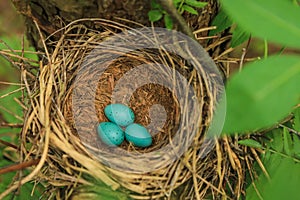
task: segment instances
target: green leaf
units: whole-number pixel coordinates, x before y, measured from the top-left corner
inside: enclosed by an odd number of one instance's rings
[[[221,1],[224,8],[233,19],[246,30],[255,36],[257,36],[267,40],[292,47],[296,47],[300,48],[300,25],[299,21],[300,17],[300,7],[293,4],[291,1],[281,0],[273,1],[275,0],[224,0]]]
[[[217,28],[213,30],[210,31],[209,35],[211,36],[221,32],[226,29],[230,27],[233,23],[229,16],[222,10],[224,9],[221,9],[217,15],[213,20],[212,22],[212,26],[216,26]]]
[[[266,59],[254,62],[244,67],[242,71],[232,76],[226,87],[227,105],[227,112],[223,131],[228,134],[229,133],[240,132],[242,133],[268,127],[276,123],[281,120],[291,112],[293,107],[298,103],[300,95],[300,57],[296,56],[273,56]]]
[[[114,190],[109,187],[99,180],[89,176],[85,175],[84,176],[85,179],[90,181],[94,185],[81,185],[75,189],[71,199],[74,200],[86,200],[84,199],[93,200],[120,200],[127,200],[131,199],[127,193],[125,192],[127,191]]]
[[[296,131],[300,132],[300,107],[299,107],[295,109],[293,113],[294,113],[294,123],[293,127]]]
[[[153,10],[158,9],[158,10],[162,9],[161,5],[154,0],[152,0],[151,3],[151,7]]]
[[[241,44],[250,38],[250,34],[242,29],[242,28],[239,27],[241,26],[237,26],[233,31],[231,43],[231,47],[233,47],[233,48]]]
[[[265,144],[266,148],[266,152],[271,152],[273,157],[275,154],[283,157],[292,159],[297,162],[300,163],[299,157],[300,155],[300,137],[295,134],[289,132],[287,127],[282,128],[277,128],[265,134],[266,138],[270,138],[269,139]],[[269,159],[264,156],[267,154],[263,154],[262,159],[263,157],[263,161]]]
[[[293,148],[294,156],[298,158],[299,160],[300,158],[300,139],[298,135],[294,134],[292,135],[293,139]]]
[[[258,179],[255,183],[256,187],[260,194],[261,198],[259,197],[254,188],[253,185],[247,188],[246,193],[246,200],[255,200],[259,199],[270,200],[276,200],[289,199],[294,200],[299,199],[299,190],[297,186],[300,185],[300,180],[298,175],[300,174],[300,164],[292,161],[291,159],[285,158],[284,159],[278,156],[275,156],[270,160],[271,162],[264,163],[270,175],[271,180],[269,181],[262,173]]]
[[[161,11],[159,10],[150,10],[148,13],[149,20],[152,22],[153,22],[157,21],[161,19],[163,15]]]
[[[282,129],[278,128],[271,131],[271,132],[267,134],[268,138],[269,136],[271,140],[268,142],[267,142],[266,146],[270,149],[272,149],[277,152],[283,152],[284,147],[283,140]]]
[[[37,199],[41,196],[42,192],[45,188],[40,184],[35,184],[29,182],[19,187],[19,194],[14,193],[10,193],[9,195],[4,198],[4,200],[8,200],[15,199],[13,200],[33,199]],[[14,179],[15,175],[16,177],[16,172],[7,172],[9,173],[1,174],[0,177],[0,193],[1,193],[7,189]],[[0,146],[0,168],[10,166],[8,165],[16,164],[4,158],[3,154],[4,150],[4,146]],[[24,169],[23,174],[27,174],[28,172],[29,171],[25,170]],[[33,188],[34,188],[34,192],[32,193]]]
[[[198,15],[198,12],[192,7],[187,5],[183,5],[182,8],[184,10],[192,14]]]
[[[9,172],[11,173],[1,174],[0,177],[0,193],[2,193],[7,187],[11,182],[11,180],[12,180],[15,173]],[[0,166],[1,168],[13,164],[13,163],[4,158],[3,154],[4,148],[4,146],[0,146],[1,150],[0,148]]]
[[[253,148],[257,148],[261,149],[262,148],[262,144],[255,140],[251,139],[245,139],[243,140],[239,140],[238,143],[239,144],[246,146],[253,147]]]
[[[173,27],[173,21],[170,15],[166,14],[164,17],[164,22],[167,29],[171,30]]]
[[[183,0],[173,0],[173,3],[176,8],[177,8],[182,1]]]
[[[202,8],[206,6],[207,4],[207,2],[200,2],[196,0],[186,0],[184,1],[187,5],[198,8]]]
[[[10,113],[14,113],[15,115],[22,116],[23,112],[22,114],[23,109],[22,108],[14,99],[15,98],[20,98],[22,93],[20,92],[22,91],[15,92],[13,91],[20,90],[20,87],[18,86],[9,86],[9,87],[2,90],[0,90],[0,96],[6,95],[7,94],[11,92],[13,92],[13,93],[2,98],[0,98],[0,105],[6,109],[7,110],[2,110],[0,106],[0,112],[3,118],[7,121],[11,123],[20,123],[21,121],[22,120],[18,119],[13,115]],[[0,131],[1,133],[1,128]]]
[[[269,132],[264,135],[268,139],[266,145],[267,147],[264,154],[261,154],[262,158],[261,160],[266,169],[270,176],[271,180],[269,181],[262,172],[262,170],[258,168],[255,174],[259,174],[258,180],[254,182],[258,191],[259,191],[259,195],[257,194],[255,188],[254,190],[253,184],[247,188],[246,193],[247,200],[265,199],[269,199],[273,198],[276,200],[277,198],[273,196],[271,198],[269,193],[274,189],[276,184],[283,184],[275,187],[281,187],[284,191],[286,186],[285,180],[286,182],[288,179],[283,178],[283,181],[279,181],[279,183],[277,183],[280,174],[284,173],[284,168],[278,170],[278,166],[280,168],[282,164],[284,165],[288,163],[293,163],[291,167],[293,168],[299,166],[300,165],[299,161],[295,166],[293,161],[298,158],[293,155],[286,155],[284,151],[285,151],[284,142],[284,130],[280,128],[276,128]],[[299,138],[293,138],[293,142],[288,144],[288,148],[291,149],[291,153],[295,154],[296,143],[299,143]],[[295,191],[288,191],[292,193],[287,195],[289,196],[287,197],[294,196]],[[299,137],[294,135],[286,135],[287,137],[294,136]],[[282,196],[278,195],[278,199],[282,198]],[[285,171],[286,174],[289,168],[288,167]]]
[[[33,47],[30,47],[29,43],[25,37],[24,46],[25,47],[22,47],[22,37],[18,36],[1,36],[0,42],[0,49],[8,49],[8,47],[2,42],[1,41],[3,41],[8,45],[10,49],[17,50],[21,50],[22,48],[26,51],[36,52],[35,51]],[[38,61],[39,59],[37,55],[38,54],[30,53],[24,53],[24,57],[34,60]],[[4,59],[1,59],[4,57],[0,56],[0,63],[2,63]],[[16,53],[17,55],[21,55],[21,53]],[[1,71],[2,70],[0,66],[0,73]]]
[[[293,152],[292,154],[293,149],[293,145],[291,136],[288,130],[286,130],[288,129],[284,127],[283,130],[283,142],[284,144],[283,149],[285,154],[291,156],[292,156]]]

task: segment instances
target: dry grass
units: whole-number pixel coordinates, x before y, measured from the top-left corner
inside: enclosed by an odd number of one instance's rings
[[[183,58],[163,52],[151,50],[134,52],[121,57],[111,64],[105,76],[101,77],[96,92],[95,105],[98,121],[105,120],[102,110],[111,100],[111,93],[117,79],[129,70],[142,63],[160,62],[181,71],[184,76],[193,81],[202,114],[197,121],[200,127],[195,135],[180,135],[182,141],[193,139],[193,143],[182,156],[175,159],[173,163],[162,167],[158,166],[156,171],[138,174],[120,171],[105,165],[100,162],[99,154],[112,154],[107,152],[106,148],[102,148],[101,141],[96,140],[97,136],[95,132],[79,137],[74,125],[74,118],[72,110],[72,93],[74,89],[74,83],[78,70],[87,54],[108,37],[131,29],[119,23],[100,19],[82,19],[72,23],[46,38],[42,38],[46,53],[42,57],[37,74],[31,62],[25,58],[20,58],[19,67],[26,93],[23,104],[27,108],[20,138],[21,142],[19,149],[21,163],[36,160],[30,174],[15,181],[5,192],[0,195],[0,199],[23,184],[30,181],[43,182],[47,183],[47,191],[44,196],[54,196],[58,199],[63,198],[72,198],[72,194],[80,184],[88,185],[93,184],[84,178],[85,173],[103,182],[114,190],[120,189],[125,190],[135,199],[202,199],[208,197],[214,199],[238,199],[244,192],[246,169],[252,174],[252,164],[255,159],[260,159],[256,156],[256,150],[245,147],[240,147],[237,143],[237,137],[225,138],[204,143],[204,137],[210,121],[217,93],[211,91],[204,77],[197,77],[193,71],[185,68],[187,64]],[[197,113],[189,113],[187,108],[183,109],[179,107],[172,91],[150,84],[137,91],[130,100],[130,104],[136,113],[149,113],[149,108],[154,104],[158,103],[164,105],[167,112],[168,122],[154,138],[154,145],[146,149],[138,149],[127,143],[122,144],[121,148],[127,152],[138,152],[142,154],[167,146],[178,129],[177,125],[181,119],[177,114],[181,112],[190,117],[196,116]],[[130,160],[136,164],[148,162],[159,158],[148,156],[140,156],[140,160],[133,161],[134,157],[125,159],[116,157],[111,159],[124,165],[130,170]],[[214,56],[216,62],[222,65],[225,72],[230,60],[225,57],[230,50]],[[214,42],[207,46],[207,50],[216,48],[229,38],[214,38]],[[149,115],[136,114],[138,122],[144,125],[149,124]],[[95,23],[100,28],[97,30],[89,30],[83,23]],[[205,148],[210,146],[214,148],[206,156],[202,156]],[[87,122],[86,127],[95,127]],[[6,52],[10,57],[15,56]],[[90,72],[86,79],[90,79]],[[171,148],[177,148],[176,144]],[[158,98],[163,96],[168,98]]]

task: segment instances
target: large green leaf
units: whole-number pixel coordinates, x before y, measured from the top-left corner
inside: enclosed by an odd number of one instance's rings
[[[241,26],[245,29],[250,32],[254,35],[280,44],[285,45],[292,47],[296,47],[300,48],[300,25],[299,21],[300,17],[300,7],[295,5],[291,1],[283,0],[222,0],[224,8],[233,19]]]
[[[266,59],[255,62],[248,65],[239,73],[233,75],[226,86],[227,104],[227,112],[223,131],[226,133],[243,132],[251,131],[270,126],[281,120],[292,111],[292,108],[299,102],[300,94],[300,57],[296,56],[273,56]]]

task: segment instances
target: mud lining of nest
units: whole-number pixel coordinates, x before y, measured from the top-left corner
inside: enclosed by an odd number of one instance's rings
[[[26,86],[28,110],[27,110],[21,135],[22,142],[20,150],[24,161],[34,158],[41,159],[30,175],[13,185],[7,192],[14,190],[21,184],[33,180],[43,180],[48,182],[48,196],[55,191],[56,195],[62,197],[69,193],[79,184],[90,184],[81,174],[88,174],[97,179],[101,180],[115,190],[120,188],[129,193],[132,198],[139,199],[156,199],[163,197],[178,199],[201,199],[209,195],[213,198],[227,197],[235,198],[243,194],[243,189],[246,163],[250,170],[253,160],[244,153],[250,149],[241,149],[235,145],[231,138],[225,138],[220,141],[215,141],[214,151],[203,157],[205,147],[212,146],[211,142],[203,143],[203,136],[207,130],[211,117],[213,104],[216,94],[210,93],[210,86],[205,84],[203,77],[197,77],[182,57],[151,49],[146,49],[123,55],[110,64],[103,76],[99,78],[96,92],[95,105],[92,109],[97,110],[98,121],[106,121],[103,111],[104,107],[111,102],[111,95],[117,81],[127,71],[140,64],[158,62],[173,66],[192,83],[200,102],[201,116],[198,121],[200,127],[193,139],[193,143],[181,157],[176,159],[173,163],[157,170],[142,174],[129,173],[116,170],[99,162],[95,152],[103,153],[95,132],[84,137],[79,137],[74,124],[74,118],[72,108],[72,94],[78,70],[87,55],[99,44],[117,33],[129,31],[130,28],[117,22],[100,19],[88,19],[89,23],[93,23],[99,26],[98,30],[89,29],[81,24],[86,20],[77,20],[53,34],[62,36],[57,40],[52,41],[49,37],[43,40],[47,49],[51,50],[49,54],[47,64],[41,64],[38,74],[31,73],[32,67],[23,64],[22,77]],[[171,90],[152,84],[147,84],[137,90],[130,98],[130,103],[137,116],[137,122],[147,126],[150,122],[150,112],[149,108],[155,104],[163,105],[167,114],[167,122],[154,138],[154,145],[145,149],[136,148],[126,142],[121,145],[122,149],[129,152],[147,153],[165,147],[178,128],[180,121],[179,113],[188,111],[178,107],[178,103]],[[66,189],[58,189],[62,186],[67,186]],[[220,40],[215,42],[220,45]]]

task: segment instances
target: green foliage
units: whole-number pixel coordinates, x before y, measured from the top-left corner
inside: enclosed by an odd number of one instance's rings
[[[264,59],[245,65],[241,72],[234,75],[230,78],[226,86],[227,106],[227,110],[225,123],[223,131],[227,134],[240,134],[249,133],[276,125],[286,117],[292,113],[294,117],[293,121],[284,124],[264,136],[270,138],[262,144],[250,139],[240,140],[239,144],[262,149],[266,152],[262,155],[262,162],[268,172],[270,179],[261,171],[257,173],[259,177],[246,189],[246,200],[262,199],[266,200],[295,199],[299,199],[297,185],[299,185],[299,179],[297,175],[300,174],[300,141],[299,137],[300,123],[300,108],[294,108],[300,101],[300,57],[295,55],[291,56],[279,54],[276,56],[269,56],[267,47],[265,51]],[[297,2],[293,1],[279,0],[275,1],[269,0],[253,0],[249,1],[235,0],[222,0],[222,7],[226,13],[221,13],[215,18],[214,23],[219,27],[210,34],[216,33],[230,27],[233,21],[237,23],[236,27],[244,30],[254,36],[259,37],[265,41],[266,48],[268,40],[288,47],[293,47],[300,48],[300,26],[299,22],[300,16],[300,8]],[[239,41],[245,40],[246,36],[240,37],[244,34],[238,33],[233,35],[233,44],[238,43],[234,41],[234,37],[243,38]],[[222,22],[222,15],[225,20]]]
[[[20,86],[14,85],[0,85],[4,87],[0,92],[0,112],[1,116],[6,122],[13,123],[20,123],[22,115],[22,107],[17,103],[16,99],[20,98],[22,93],[21,92]],[[20,81],[20,76],[17,70],[11,66],[11,63],[4,57],[0,55],[0,78],[8,82],[19,83]],[[22,49],[21,42],[21,38],[17,36],[8,37],[2,36],[0,44],[0,50],[6,49],[13,53],[17,55],[21,55],[22,54],[13,51]],[[15,129],[1,128],[0,130],[0,134],[9,132],[14,133],[19,132],[19,129]],[[39,60],[35,54],[25,53],[24,56],[34,60]],[[25,50],[32,51],[34,49],[26,47]],[[2,135],[0,135],[0,138],[2,138]],[[9,140],[10,143],[13,140]],[[9,93],[12,94],[5,95]],[[25,41],[25,45],[27,44]],[[17,117],[20,116],[20,118]]]
[[[239,139],[238,144],[250,147],[262,149],[263,145],[262,147],[262,144],[255,140],[251,139],[242,139],[244,140],[240,140]]]
[[[287,127],[282,129],[276,129],[272,131],[266,135],[269,139],[266,143],[266,153],[262,157],[262,161],[266,168],[266,169],[270,176],[270,181],[262,172],[256,181],[249,187],[247,189],[247,200],[261,199],[268,200],[279,200],[287,198],[294,200],[298,199],[298,193],[296,185],[299,185],[299,180],[296,174],[300,174],[300,141],[299,136],[294,134],[292,135],[289,133]],[[256,185],[258,192],[255,190],[254,185]],[[290,127],[294,129],[294,126]]]
[[[229,16],[221,9],[214,19],[213,18],[212,25],[217,27],[216,28],[216,29],[211,30],[209,34],[211,36],[221,32],[230,27],[233,25],[233,22]]]
[[[22,113],[23,115],[22,108],[15,99],[20,99],[21,95],[20,86],[16,85],[1,85],[0,96],[0,121],[3,122],[4,121],[8,123],[21,123]],[[26,199],[39,199],[41,195],[41,184],[35,184],[30,182],[20,187],[18,193],[12,193],[3,199],[13,199],[17,200]],[[0,55],[0,79],[3,80],[3,79],[7,82],[19,83],[20,79],[19,75],[16,69],[11,66],[10,62]],[[0,43],[0,50],[6,49],[18,55],[22,54],[13,51],[17,50],[21,50],[21,38],[17,36],[13,36],[9,37],[2,36]],[[18,139],[19,128],[12,128],[0,127],[0,139],[12,143],[16,143]],[[10,185],[16,174],[16,172],[11,172],[0,175],[0,194]],[[9,166],[16,163],[4,157],[5,147],[4,145],[0,145],[0,168]],[[37,56],[33,54],[29,54],[25,53],[24,56],[32,59],[37,60]],[[23,170],[23,175],[29,174],[27,170]],[[26,48],[26,50],[34,50],[31,48]],[[8,93],[12,93],[8,95]]]
[[[39,184],[34,184],[33,182],[29,182],[19,188],[19,192],[17,193],[12,193],[3,199],[6,200],[14,200],[33,199],[38,199],[41,195],[42,191],[41,193],[43,187]],[[4,174],[0,175],[0,193],[7,189],[16,174],[16,172],[11,172]],[[9,160],[4,158],[4,146],[0,145],[0,168],[9,166],[9,165],[13,164],[13,162]],[[23,171],[23,175],[29,174],[25,171],[27,170]],[[31,191],[34,189],[34,192]]]
[[[126,192],[127,191],[122,191],[116,190],[118,191],[113,190],[102,182],[98,180],[96,180],[89,176],[87,178],[85,174],[85,180],[90,180],[88,181],[94,184],[92,185],[82,185],[77,188],[76,189],[73,194],[72,197],[73,200],[81,200],[86,199],[93,200],[97,200],[101,199],[106,200],[129,200],[131,199]]]
[[[17,55],[21,55],[21,52],[17,53],[16,50],[20,50],[23,48],[21,44],[22,44],[22,36],[13,35],[11,36],[1,36],[0,41],[0,50],[4,50],[2,49],[8,50],[13,53]],[[11,63],[7,61],[4,57],[0,55],[0,65],[1,63],[0,70],[0,75],[12,70],[11,65]],[[37,55],[32,53],[28,53],[24,52],[24,57],[37,61],[38,59]],[[29,47],[28,41],[25,38],[24,43],[24,51],[26,51],[34,52],[35,51],[33,47]],[[7,73],[8,75],[10,74],[8,73]]]
[[[160,10],[151,10],[150,12],[149,10],[148,16],[150,21],[154,22],[160,20],[162,18],[163,14]]]
[[[233,20],[221,9],[215,18],[213,19],[212,24],[214,26],[216,26],[216,29],[210,31],[209,34],[210,36],[215,35],[225,30],[226,29],[230,28],[230,30],[232,34],[231,47],[236,47],[244,42],[250,38],[250,34],[243,29],[239,26],[235,24]]]
[[[173,0],[174,5],[177,9],[180,14],[183,14],[184,10],[185,11],[192,14],[198,15],[198,13],[196,9],[194,8],[202,8],[206,6],[207,4],[207,2],[201,2],[197,0]]]
[[[173,21],[171,16],[167,14],[165,14],[164,17],[164,22],[167,29],[171,30],[173,27]]]
[[[152,0],[151,3],[151,9],[148,13],[149,20],[152,22],[155,22],[161,20],[163,17],[165,25],[167,29],[172,29],[173,25],[173,22],[171,16],[164,10],[160,4],[159,4],[154,0]],[[205,2],[200,2],[196,0],[173,0],[173,4],[180,14],[183,14],[185,11],[192,14],[198,15],[198,13],[196,9],[194,8],[202,8],[208,4]]]
[[[1,108],[4,108],[11,112],[10,113],[8,112],[2,111],[2,109],[0,109],[1,114],[5,121],[7,121],[11,123],[19,123],[22,121],[18,118],[15,117],[18,116],[22,117],[22,108],[15,100],[15,98],[20,98],[21,96],[20,86],[10,86],[5,89],[1,90],[0,91],[0,102]],[[13,94],[8,95],[6,94],[11,93]],[[14,115],[11,114],[13,113]]]
[[[4,175],[0,175],[0,193],[6,189],[6,187],[10,184],[12,179],[14,175],[13,173],[8,173]],[[11,164],[11,161],[8,160],[4,158],[3,153],[4,146],[0,146],[1,149],[0,154],[0,167],[2,167],[7,166]]]
[[[293,154],[291,152],[294,150],[293,145],[292,138],[287,129],[288,128],[283,128],[283,152],[287,155],[293,156]]]
[[[294,113],[294,129],[300,133],[300,107],[298,107],[298,108],[294,110],[293,115]]]
[[[258,192],[254,189],[253,183],[245,192],[247,193],[246,198],[248,200],[255,200],[259,199],[268,200],[280,200],[284,199],[295,200],[299,199],[298,187],[299,183],[299,179],[298,175],[300,174],[300,169],[299,164],[294,162],[290,159],[286,158],[282,158],[279,156],[272,156],[269,162],[265,163],[270,176],[272,177],[270,181],[264,176],[260,176],[258,180],[254,182],[257,188]]]
[[[239,26],[237,26],[232,30],[232,34],[231,47],[233,47],[233,48],[238,46],[249,39],[250,38],[250,34],[243,29]]]
[[[226,90],[227,100],[227,110],[226,119],[224,127],[224,132],[228,133],[243,132],[248,132],[263,128],[266,128],[276,123],[290,113],[293,107],[299,100],[300,95],[299,91],[300,79],[300,59],[296,56],[272,56],[267,59],[261,60],[250,64],[241,71],[241,73],[235,74],[228,82]]]
[[[239,0],[223,0],[222,4],[227,13],[243,28],[248,31],[255,36],[274,42],[287,46],[300,48],[300,25],[299,21],[300,17],[300,7],[294,4],[290,1],[282,0],[253,0],[249,1]]]
[[[93,200],[97,200],[101,199],[106,200],[127,200],[129,199],[128,196],[121,192],[111,190],[108,186],[103,186],[99,187],[98,185],[93,185],[91,186],[84,186],[79,188],[76,192],[72,198],[74,200],[81,200],[86,199]]]
[[[193,7],[198,8],[202,8],[207,5],[207,2],[202,2],[195,0],[185,0],[184,2],[185,4],[190,6]]]
[[[192,7],[188,5],[184,5],[181,7],[183,11],[186,11],[192,14],[197,15],[198,15],[198,12]]]

